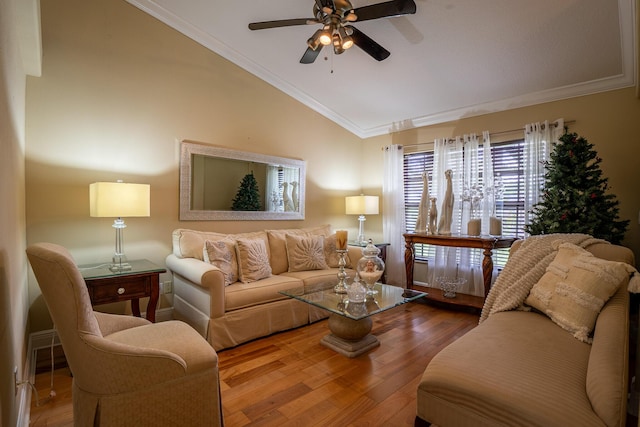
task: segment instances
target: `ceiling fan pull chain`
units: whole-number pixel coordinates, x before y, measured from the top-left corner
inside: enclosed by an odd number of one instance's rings
[[[330,52],[331,59],[330,60],[330,73],[333,74],[334,72],[334,59],[335,55],[332,49]]]

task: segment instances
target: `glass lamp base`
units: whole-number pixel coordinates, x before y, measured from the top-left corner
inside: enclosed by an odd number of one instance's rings
[[[123,263],[114,263],[108,268],[113,272],[131,271],[132,267],[129,263],[125,262]]]
[[[132,267],[131,264],[128,263],[125,254],[117,254],[113,256],[111,266],[108,268],[113,272],[131,271]]]

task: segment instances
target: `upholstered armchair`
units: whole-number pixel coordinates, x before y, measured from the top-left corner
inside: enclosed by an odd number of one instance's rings
[[[169,321],[154,324],[140,318],[99,313],[93,311],[83,278],[69,252],[63,247],[48,243],[40,243],[28,247],[27,255],[60,338],[73,378],[73,398],[74,426],[217,426],[222,425],[222,417],[217,354],[209,344],[191,327],[181,321]]]

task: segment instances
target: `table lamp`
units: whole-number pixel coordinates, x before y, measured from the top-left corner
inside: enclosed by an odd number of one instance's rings
[[[90,184],[90,217],[115,217],[113,226],[116,230],[115,252],[110,270],[115,272],[131,270],[131,266],[127,261],[123,247],[123,230],[126,226],[123,217],[150,217],[150,184],[136,184],[119,182],[98,182]]]
[[[379,212],[379,196],[371,196],[361,195],[359,196],[350,196],[346,197],[345,202],[346,207],[345,211],[347,215],[359,215],[359,229],[356,243],[361,245],[367,243],[364,233],[364,221],[366,221],[365,215],[377,215]]]

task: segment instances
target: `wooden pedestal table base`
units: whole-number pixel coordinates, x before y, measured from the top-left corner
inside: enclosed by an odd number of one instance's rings
[[[331,313],[328,321],[328,325],[331,333],[322,338],[321,344],[339,353],[351,358],[356,357],[380,345],[379,341],[375,336],[370,334],[372,327],[372,321],[370,317],[356,320],[332,313]]]
[[[343,355],[351,358],[356,357],[380,345],[378,339],[370,333],[372,329],[372,321],[370,316],[426,296],[426,293],[409,290],[386,284],[376,283],[373,288],[374,294],[368,296],[365,302],[349,302],[347,294],[337,294],[334,290],[335,281],[323,285],[323,289],[306,293],[303,287],[279,292],[282,294],[330,312],[328,326],[331,333],[321,339],[321,344]]]

